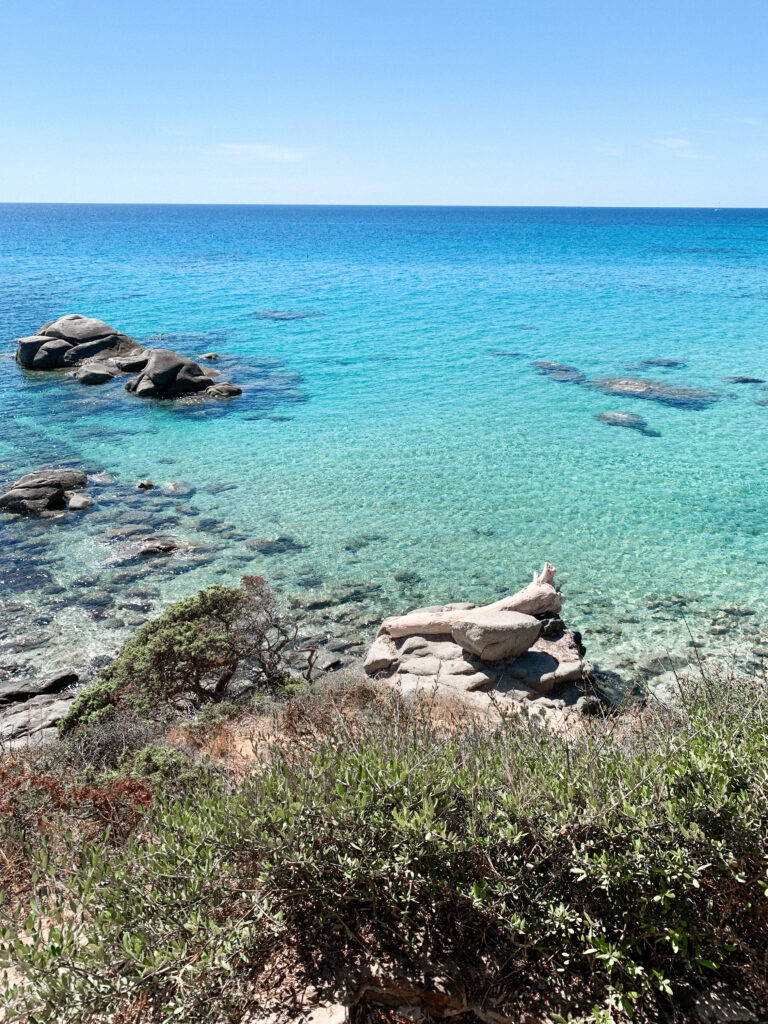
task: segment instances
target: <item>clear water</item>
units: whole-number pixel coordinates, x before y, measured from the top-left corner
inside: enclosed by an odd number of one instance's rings
[[[112,650],[151,609],[211,581],[234,581],[245,572],[264,574],[296,605],[316,606],[308,618],[365,633],[382,614],[440,600],[488,601],[523,584],[545,558],[555,563],[567,596],[566,611],[601,666],[624,671],[651,652],[687,649],[689,627],[708,653],[735,649],[746,656],[768,638],[768,408],[766,387],[724,382],[730,374],[768,378],[768,211],[117,206],[0,206],[0,473],[4,481],[43,464],[71,460],[115,479],[93,487],[97,508],[42,524],[4,516],[0,524],[3,611],[0,662],[84,664]],[[163,343],[193,357],[216,349],[225,377],[245,384],[244,398],[222,404],[162,404],[126,395],[122,382],[88,389],[59,374],[26,374],[13,362],[14,338],[67,311],[94,315],[141,339],[163,334]],[[686,360],[686,367],[646,370],[635,375],[714,390],[723,397],[705,409],[678,408],[553,380],[530,365],[538,359],[573,364],[592,380],[658,356]],[[126,573],[116,529],[131,527],[184,539],[198,550]],[[133,489],[141,478],[189,481],[198,491],[182,501]],[[605,424],[595,417],[608,409],[641,414],[658,437]],[[299,549],[264,555],[245,542],[284,535]]]

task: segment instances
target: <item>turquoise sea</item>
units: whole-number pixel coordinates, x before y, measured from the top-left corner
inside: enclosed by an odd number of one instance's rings
[[[98,665],[154,608],[212,581],[235,581],[245,572],[263,574],[317,626],[366,633],[386,613],[446,600],[490,601],[523,585],[546,558],[558,567],[568,621],[582,630],[589,655],[603,667],[627,674],[651,652],[688,652],[692,634],[704,653],[758,660],[768,641],[768,385],[725,381],[739,374],[768,381],[768,211],[749,210],[0,205],[0,484],[43,464],[76,463],[97,474],[94,510],[41,523],[5,516],[0,521],[0,664],[26,670],[55,664]],[[244,384],[244,396],[227,403],[158,403],[126,395],[122,381],[88,389],[63,375],[23,372],[14,361],[15,338],[68,311],[95,316],[144,341],[162,334],[161,344],[193,357],[215,349],[224,378]],[[702,407],[605,394],[594,381],[626,374],[715,393]],[[143,531],[179,537],[190,549],[160,563],[130,564],[121,551],[127,534]],[[613,426],[595,417],[605,411],[633,412],[647,420],[647,432]],[[181,498],[134,489],[147,476],[160,485],[184,480],[195,492]],[[567,364],[581,373],[542,374],[537,360]],[[682,360],[682,366],[638,366],[647,359]]]

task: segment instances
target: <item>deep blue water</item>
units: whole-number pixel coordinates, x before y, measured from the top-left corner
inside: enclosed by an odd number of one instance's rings
[[[115,479],[96,488],[100,503],[90,512],[43,525],[4,519],[0,524],[5,634],[0,661],[72,661],[112,651],[150,608],[212,581],[235,580],[245,571],[267,575],[294,604],[326,604],[342,630],[364,628],[385,613],[439,600],[490,600],[521,585],[545,558],[558,565],[569,619],[582,628],[590,653],[606,666],[623,669],[650,651],[687,649],[689,627],[705,651],[750,653],[768,636],[768,387],[723,380],[741,374],[768,380],[768,211],[720,210],[0,205],[0,474],[4,481],[42,464],[72,459]],[[63,375],[23,373],[12,359],[15,338],[66,312],[89,313],[140,339],[154,338],[192,357],[216,349],[224,376],[244,384],[245,396],[225,405],[161,404],[126,395],[122,382],[86,389]],[[194,556],[126,580],[116,528],[145,526],[195,545]],[[603,393],[594,381],[624,374],[715,393],[701,408]],[[184,502],[132,490],[144,476],[161,484],[182,479],[198,489]],[[606,411],[633,412],[648,421],[646,433],[597,420]],[[539,373],[536,360],[569,364],[585,377],[579,384]],[[288,549],[266,555],[246,542],[289,535]],[[685,366],[626,369],[657,358],[683,360]],[[37,631],[39,647],[21,651],[16,638]]]

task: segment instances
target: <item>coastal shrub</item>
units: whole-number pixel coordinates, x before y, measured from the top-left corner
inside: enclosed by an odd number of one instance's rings
[[[291,986],[324,984],[348,994],[375,968],[435,987],[451,978],[481,1019],[624,1019],[631,1010],[647,1021],[669,1016],[679,993],[734,980],[763,1000],[768,947],[768,697],[764,681],[708,681],[682,693],[681,704],[589,723],[576,735],[555,735],[532,716],[514,715],[497,727],[434,716],[431,703],[374,699],[357,715],[325,698],[305,696],[297,732],[286,731],[234,791],[219,782],[177,800],[157,801],[125,845],[111,853],[102,840],[63,851],[39,850],[36,873],[50,900],[30,919],[9,917],[0,936],[0,962],[17,967],[25,982],[5,992],[12,1020],[85,1024],[141,1008],[140,1021],[231,1022],[264,1018],[280,976]]]
[[[121,706],[155,716],[185,707],[192,709],[225,699],[237,668],[246,665],[254,681],[269,687],[279,685],[285,675],[284,654],[296,640],[297,632],[295,621],[279,612],[274,592],[262,577],[244,577],[240,588],[213,585],[167,608],[160,616],[141,627],[97,681],[82,691],[58,726],[62,734],[77,727],[97,725]]]

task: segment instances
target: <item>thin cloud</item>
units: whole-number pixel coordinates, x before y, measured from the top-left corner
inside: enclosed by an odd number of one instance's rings
[[[761,118],[753,117],[742,117],[737,119],[740,123],[751,126],[761,126],[763,122]]]
[[[219,151],[235,156],[266,162],[294,162],[302,160],[305,155],[305,151],[296,148],[292,148],[266,143],[222,143],[219,147]]]
[[[691,145],[689,139],[674,137],[669,138],[664,138],[654,139],[655,143],[670,149],[682,149]]]

